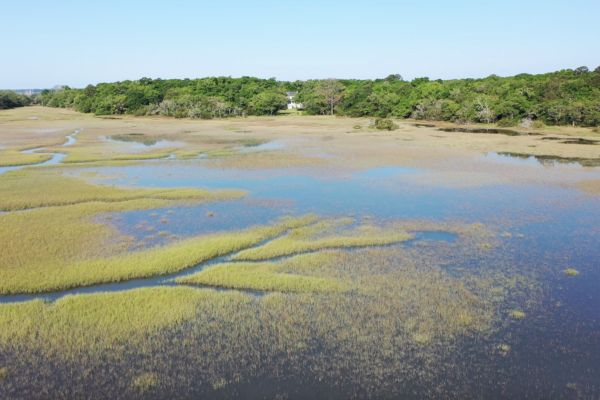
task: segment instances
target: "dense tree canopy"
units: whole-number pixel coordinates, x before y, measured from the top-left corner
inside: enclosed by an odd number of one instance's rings
[[[29,97],[25,95],[17,93],[13,91],[0,91],[0,109],[8,109],[18,107],[22,107],[30,104],[31,102]]]
[[[587,66],[540,75],[523,74],[504,78],[494,75],[483,79],[431,80],[426,77],[405,81],[400,74],[392,74],[383,79],[369,80],[334,79],[287,82],[279,82],[274,79],[212,77],[199,79],[167,80],[143,78],[137,81],[128,81],[90,85],[83,89],[71,89],[67,87],[43,91],[41,101],[49,106],[70,108],[99,115],[110,114],[163,115],[177,117],[204,118],[218,118],[251,115],[271,115],[286,107],[286,91],[298,92],[295,102],[302,105],[306,114],[334,114],[352,117],[409,118],[452,121],[457,123],[498,122],[505,126],[534,121],[551,125],[575,125],[600,126],[600,68],[590,71]]]

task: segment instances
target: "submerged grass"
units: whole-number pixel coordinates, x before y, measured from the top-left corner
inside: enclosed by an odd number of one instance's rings
[[[146,334],[182,323],[198,316],[198,304],[207,301],[221,301],[234,298],[238,301],[249,301],[242,295],[219,296],[215,291],[186,288],[164,288],[156,287],[121,292],[66,296],[52,303],[47,303],[41,300],[35,300],[24,303],[6,304],[0,305],[0,342],[4,346],[21,346],[36,343],[45,343],[46,348],[56,352],[66,348],[72,349],[71,354],[83,351],[92,352],[110,347],[123,340],[142,340]]]
[[[241,198],[246,195],[246,191],[236,190],[221,190],[211,191],[187,188],[175,189],[133,189],[112,187],[92,184],[84,180],[55,173],[24,170],[17,170],[0,175],[0,210],[9,211],[40,207],[69,205],[79,203],[97,201],[110,202],[140,199],[212,201]]]

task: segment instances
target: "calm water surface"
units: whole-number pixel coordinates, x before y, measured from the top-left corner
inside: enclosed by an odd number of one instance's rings
[[[461,343],[455,351],[464,352],[466,363],[476,371],[479,365],[491,368],[497,376],[484,375],[479,382],[476,372],[470,379],[474,386],[471,398],[568,398],[600,399],[600,198],[588,196],[566,188],[527,184],[500,185],[496,184],[456,189],[415,183],[415,176],[426,175],[428,171],[394,167],[377,168],[360,173],[321,173],[315,168],[266,171],[218,170],[183,161],[158,161],[142,166],[93,169],[103,176],[95,182],[130,187],[133,180],[137,187],[175,188],[179,187],[232,188],[249,190],[248,198],[198,206],[118,213],[100,216],[98,220],[115,226],[124,234],[146,243],[148,247],[164,244],[167,240],[155,234],[160,231],[168,231],[170,235],[187,236],[240,229],[273,221],[282,216],[306,214],[310,212],[329,217],[349,216],[359,221],[372,216],[374,220],[403,219],[425,219],[485,224],[511,233],[512,237],[502,238],[502,245],[514,252],[515,260],[524,265],[547,266],[552,273],[538,277],[547,289],[542,310],[523,324],[514,324],[503,334],[515,338],[510,357],[506,358],[478,353],[473,355],[470,343]],[[271,398],[284,391],[289,398],[345,398],[353,390],[332,390],[326,383],[298,381],[292,376],[274,381],[264,378],[236,385],[213,396],[225,398]],[[124,290],[135,287],[168,284],[163,277],[42,295],[53,300],[69,293],[86,293],[102,290]],[[487,157],[493,163],[507,162],[525,168],[540,168],[540,173],[553,174],[553,169],[544,168],[535,158],[512,158],[490,152]],[[417,240],[452,242],[457,238],[446,233],[417,233]],[[581,169],[590,178],[600,178],[599,168]],[[560,271],[572,267],[582,273],[576,277],[567,277]],[[32,296],[6,296],[1,301],[23,301]],[[190,273],[213,263],[223,261],[224,257],[182,273]],[[417,389],[404,398],[423,398]],[[150,234],[146,227],[156,228]]]

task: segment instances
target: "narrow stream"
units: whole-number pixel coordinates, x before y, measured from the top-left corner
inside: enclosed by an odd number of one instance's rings
[[[285,233],[277,237],[262,242],[254,246],[221,256],[201,263],[195,266],[179,272],[170,275],[166,275],[150,278],[135,279],[126,281],[95,285],[91,286],[74,288],[61,291],[32,294],[4,295],[0,297],[0,304],[5,303],[10,303],[27,301],[37,299],[42,299],[46,301],[54,301],[60,298],[68,295],[97,293],[102,292],[115,292],[147,287],[164,286],[182,286],[172,281],[179,277],[196,273],[209,266],[226,262],[230,262],[234,263],[239,261],[231,261],[230,258],[235,255],[251,248],[257,248],[262,246],[287,234],[288,232]],[[458,235],[446,232],[434,232],[421,231],[417,232],[410,232],[415,235],[414,239],[389,245],[356,247],[342,249],[353,251],[361,249],[378,247],[403,246],[412,246],[415,242],[420,241],[427,240],[452,243],[457,239]],[[210,286],[200,286],[195,285],[192,287],[201,288],[203,287],[218,290],[230,290],[239,291],[256,295],[263,295],[264,293],[255,291],[221,288]],[[279,257],[258,262],[275,262],[295,256],[301,253]],[[332,249],[321,249],[314,251],[306,252],[301,254],[314,253]]]
[[[67,157],[67,154],[61,153],[42,153],[37,154],[49,154],[53,156],[50,160],[37,164],[30,164],[18,166],[0,167],[0,175],[6,172],[16,170],[22,169],[26,167],[41,166],[52,165],[59,164],[63,158]],[[66,135],[67,142],[66,142],[60,146],[63,147],[71,145],[76,142],[75,135],[83,129],[78,129],[73,133],[67,136]],[[20,153],[27,154],[33,154],[40,150],[46,147],[41,147],[23,151]]]

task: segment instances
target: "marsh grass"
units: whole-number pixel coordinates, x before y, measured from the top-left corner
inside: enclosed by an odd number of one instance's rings
[[[316,293],[331,293],[348,291],[352,286],[347,282],[327,277],[305,276],[300,273],[309,269],[316,270],[324,264],[331,261],[331,253],[316,253],[307,255],[301,255],[285,260],[274,262],[252,263],[243,262],[237,263],[223,263],[208,267],[197,273],[177,278],[176,282],[182,284],[200,285],[260,291],[301,292]]]
[[[332,164],[331,159],[327,158],[311,156],[310,153],[294,150],[270,150],[266,151],[240,152],[227,154],[227,157],[209,157],[203,165],[212,168],[246,170],[295,168],[304,167],[326,166]]]
[[[137,377],[133,380],[133,384],[137,389],[138,387],[141,391],[145,391],[157,385],[158,381],[157,375],[149,373],[147,373]]]
[[[248,261],[264,260],[277,257],[318,250],[348,247],[362,247],[391,244],[411,240],[414,236],[394,226],[382,228],[374,226],[361,226],[352,230],[344,229],[344,225],[352,223],[353,219],[347,219],[322,221],[315,225],[296,229],[292,231],[286,236],[270,242],[260,247],[246,250],[233,256],[232,260]]]
[[[565,274],[569,276],[576,276],[580,274],[580,272],[574,269],[568,269],[564,271]]]
[[[110,244],[115,232],[104,225],[91,222],[89,217],[109,212],[158,207],[169,205],[168,201],[148,200],[139,200],[130,202],[108,203],[90,203],[29,211],[24,213],[12,213],[0,215],[0,242],[4,251],[0,254],[0,294],[43,292],[96,284],[157,276],[178,272],[208,260],[250,247],[277,236],[289,230],[315,221],[316,217],[310,215],[298,218],[286,218],[272,225],[255,227],[244,230],[199,236],[142,251],[119,253],[120,246]],[[139,243],[138,247],[145,247],[145,243]],[[30,276],[38,276],[34,281]],[[33,247],[37,251],[29,251]]]
[[[211,299],[218,301],[225,300],[225,296],[219,296],[215,291],[183,288],[156,288],[138,289],[122,292],[66,296],[52,303],[46,303],[41,300],[35,300],[24,303],[4,304],[0,305],[0,341],[3,346],[35,346],[35,342],[45,342],[44,347],[52,353],[71,348],[69,357],[83,351],[92,353],[98,350],[109,348],[120,341],[127,340],[141,341],[146,334],[168,327],[171,327],[198,316],[200,311],[198,305]],[[237,301],[250,300],[239,295]],[[232,295],[226,298],[236,297]]]
[[[90,141],[86,141],[86,138],[81,136],[86,132],[78,135],[79,140],[75,145],[64,147],[47,147],[42,150],[43,152],[58,153],[63,153],[68,155],[60,161],[63,163],[68,164],[87,163],[109,161],[137,161],[161,159],[169,157],[176,148],[170,149],[166,149],[162,148],[149,150],[142,153],[123,153],[117,148],[108,148],[101,143],[97,143]]]
[[[55,173],[24,170],[6,172],[0,176],[0,210],[9,211],[21,210],[38,207],[61,206],[95,201],[114,202],[138,199],[213,201],[241,198],[245,196],[246,192],[238,190],[221,190],[211,191],[187,188],[175,189],[132,189],[112,187],[92,184],[84,180]]]
[[[49,154],[32,154],[22,153],[18,150],[12,149],[0,149],[0,167],[20,166],[38,164],[50,160],[53,156]]]
[[[265,374],[276,379],[293,374],[306,382],[327,382],[333,386],[347,384],[373,397],[391,390],[401,393],[415,384],[438,385],[438,373],[450,373],[469,365],[460,349],[461,343],[468,343],[468,349],[485,347],[489,337],[493,350],[498,345],[496,331],[507,321],[506,310],[516,309],[524,292],[523,303],[534,304],[535,296],[531,281],[519,275],[509,259],[502,259],[503,253],[490,254],[477,250],[476,244],[485,238],[485,229],[471,230],[467,225],[455,228],[466,233],[456,245],[433,243],[425,249],[399,246],[355,250],[329,250],[285,259],[285,268],[267,272],[318,278],[347,285],[352,291],[297,291],[268,293],[261,297],[239,292],[185,287],[162,287],[89,295],[67,296],[51,304],[40,301],[0,305],[0,349],[17,355],[20,365],[46,365],[53,371],[63,364],[68,386],[94,384],[100,394],[115,388],[114,381],[134,391],[123,396],[137,397],[140,389],[131,384],[141,375],[155,374],[159,386],[191,392],[197,398],[215,396],[213,390]],[[447,266],[470,264],[473,258],[486,265],[485,269],[466,268],[459,273]],[[105,381],[101,374],[75,382],[84,371],[104,371],[99,365],[112,372]],[[35,384],[38,375],[23,367],[19,372],[31,376],[25,381]],[[147,396],[159,395],[149,388]],[[227,278],[238,279],[231,270]],[[422,224],[404,222],[405,227]],[[244,282],[264,282],[260,278]],[[81,388],[82,393],[90,393],[89,389]]]

